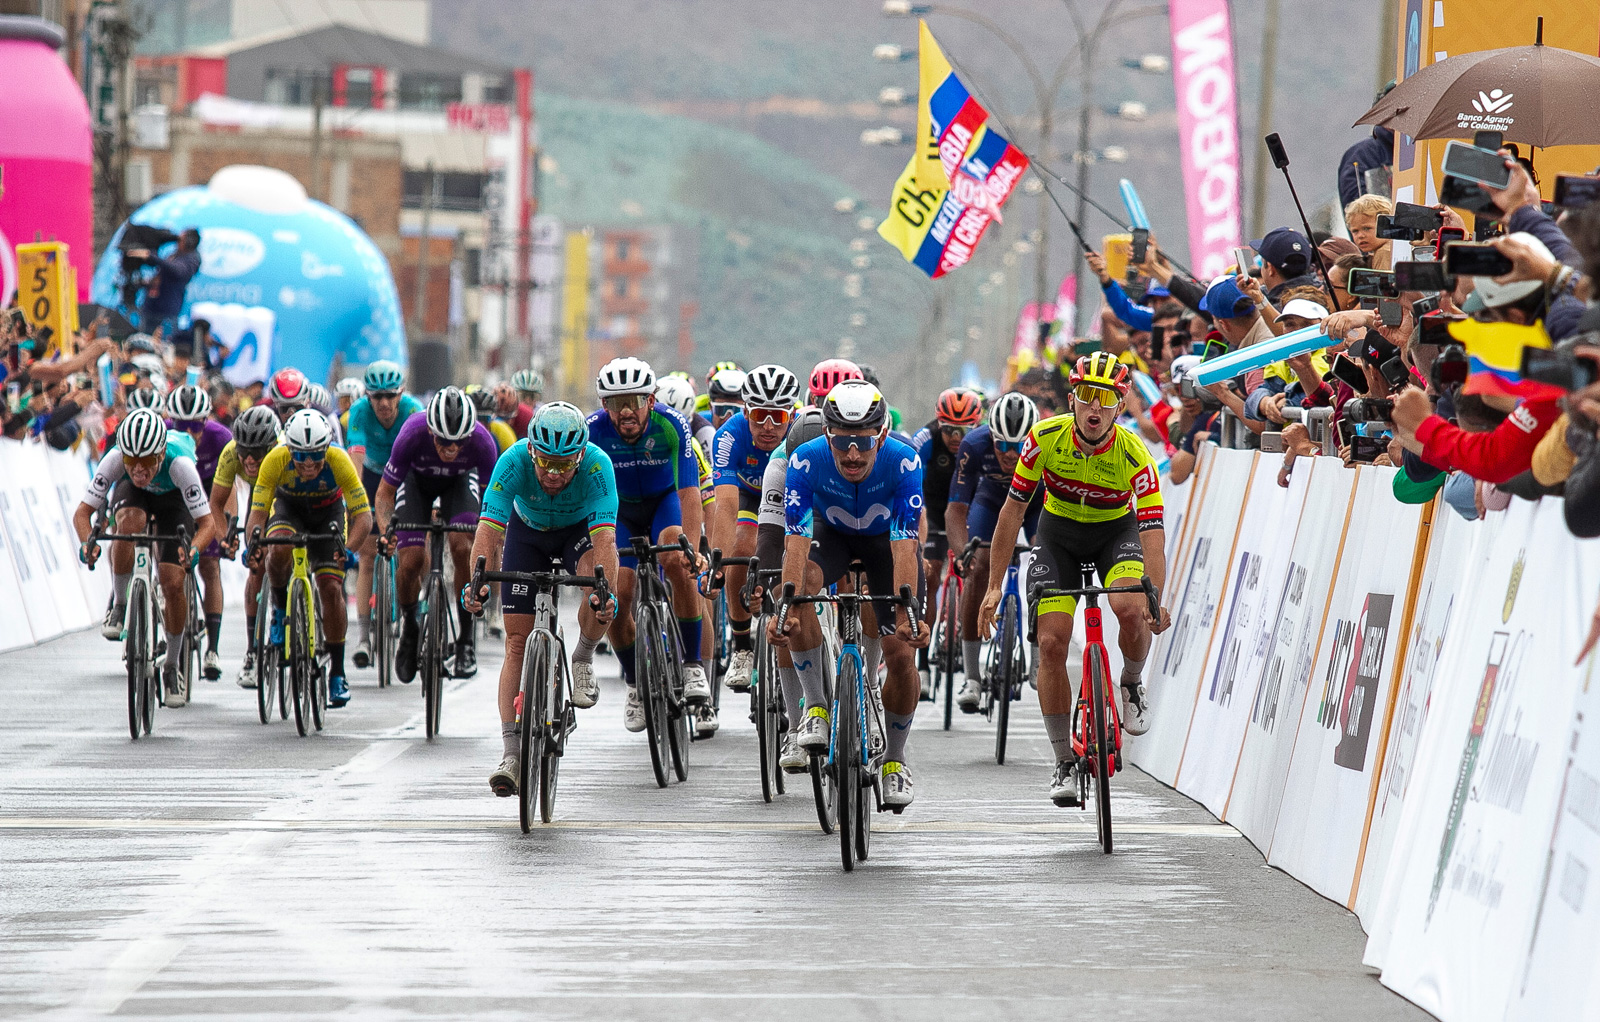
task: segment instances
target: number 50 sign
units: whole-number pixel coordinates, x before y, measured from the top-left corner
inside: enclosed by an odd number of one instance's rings
[[[68,245],[62,242],[31,242],[17,245],[18,289],[18,304],[33,330],[47,325],[53,332],[50,347],[70,352],[77,327],[76,280],[68,259]],[[43,356],[46,352],[39,351],[35,357]]]

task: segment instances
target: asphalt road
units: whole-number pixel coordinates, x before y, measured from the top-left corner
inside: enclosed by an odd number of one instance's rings
[[[725,697],[723,733],[693,747],[689,781],[664,791],[654,785],[642,736],[624,732],[615,660],[601,657],[602,703],[582,714],[562,770],[557,823],[522,836],[513,801],[493,798],[485,780],[501,752],[492,694],[498,655],[486,641],[479,676],[450,684],[439,740],[423,740],[418,686],[377,689],[371,672],[353,672],[354,698],[321,735],[300,739],[289,722],[257,723],[254,695],[233,685],[234,655],[223,682],[201,687],[189,708],[159,711],[152,737],[129,742],[119,647],[88,631],[0,660],[0,1017],[157,1016],[451,1018],[864,1018],[1426,1019],[1359,964],[1364,938],[1354,917],[1275,870],[1235,831],[1135,770],[1114,788],[1118,851],[1101,855],[1089,813],[1053,808],[1044,797],[1050,757],[1031,691],[1015,719],[1007,766],[992,763],[992,726],[972,716],[944,733],[926,704],[909,745],[918,801],[903,817],[879,816],[870,860],[849,876],[840,870],[837,840],[819,833],[807,790],[761,803],[753,732],[735,696]],[[231,627],[223,644],[237,653],[243,628]]]

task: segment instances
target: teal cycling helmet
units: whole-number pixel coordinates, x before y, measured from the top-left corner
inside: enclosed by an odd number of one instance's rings
[[[571,404],[560,401],[547,403],[541,406],[529,426],[528,435],[531,447],[537,453],[556,458],[571,457],[585,450],[589,437],[585,416],[579,409]]]
[[[366,369],[363,382],[367,393],[378,392],[394,393],[402,391],[404,386],[404,374],[399,364],[386,360],[372,362]]]

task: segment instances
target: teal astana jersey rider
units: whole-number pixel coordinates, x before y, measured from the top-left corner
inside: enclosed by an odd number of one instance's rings
[[[514,513],[523,524],[534,531],[551,532],[585,522],[591,534],[600,529],[615,527],[618,507],[618,499],[613,467],[610,458],[594,443],[587,444],[573,479],[557,494],[548,494],[539,482],[530,441],[524,440],[511,446],[499,457],[483,500],[481,518],[504,530]]]
[[[591,414],[587,420],[591,442],[607,454],[614,469],[617,492],[620,500],[629,503],[639,503],[682,489],[698,489],[700,477],[691,426],[676,410],[656,404],[640,436],[631,443],[623,440],[607,412],[602,409]]]
[[[382,425],[371,405],[370,399],[364,397],[351,406],[347,416],[348,426],[347,447],[359,446],[365,447],[364,466],[372,472],[382,472],[388,461],[394,444],[407,419],[413,414],[426,411],[420,401],[409,394],[402,394],[399,400],[397,413],[393,424],[387,428]]]

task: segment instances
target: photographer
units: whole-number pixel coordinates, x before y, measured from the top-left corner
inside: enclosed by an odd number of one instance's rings
[[[1315,272],[1311,244],[1304,236],[1291,228],[1281,227],[1268,232],[1261,240],[1251,242],[1251,246],[1260,254],[1262,263],[1260,283],[1265,292],[1267,302],[1278,305],[1286,291],[1303,286],[1320,287],[1320,281]]]
[[[139,310],[139,325],[142,331],[153,334],[159,329],[164,337],[172,337],[176,332],[176,321],[181,312],[187,285],[200,269],[201,259],[198,249],[201,238],[198,228],[188,227],[180,234],[175,253],[167,257],[161,257],[148,248],[133,248],[125,253],[126,257],[143,260],[145,264],[155,268],[155,276],[143,286],[144,298]]]

